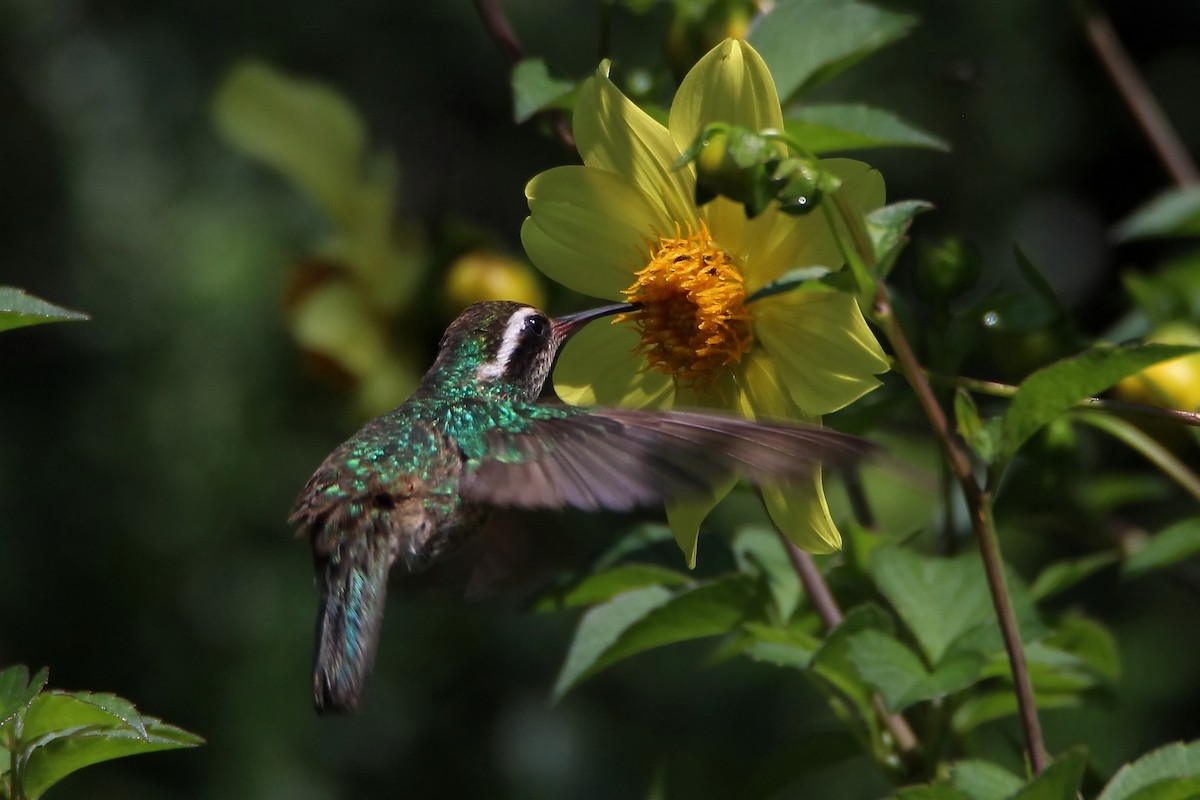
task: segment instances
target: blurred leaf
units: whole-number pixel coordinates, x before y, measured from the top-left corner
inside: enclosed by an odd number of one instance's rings
[[[674,595],[664,587],[654,586],[629,592],[587,612],[581,620],[554,689],[554,700],[558,700],[577,684],[614,663],[646,650],[686,640],[723,634],[760,610],[761,600],[753,582],[740,575],[712,582]]]
[[[1151,200],[1115,226],[1113,236],[1118,243],[1138,238],[1200,235],[1200,187],[1191,186],[1172,189]]]
[[[798,91],[809,89],[835,76],[876,51],[907,34],[917,21],[915,17],[883,10],[855,0],[782,0],[768,13],[759,18],[748,39],[766,62],[775,80],[780,97],[785,101]]]
[[[1140,577],[1148,572],[1170,566],[1200,553],[1200,517],[1192,517],[1178,521],[1145,540],[1144,545],[1129,556],[1122,567],[1123,576],[1129,579]]]
[[[1058,318],[1065,318],[1066,312],[1061,302],[1053,288],[1038,267],[1029,259],[1021,248],[1018,246],[1014,248],[1014,257],[1019,271],[1021,275],[1047,307],[1053,309]]]
[[[958,734],[964,734],[987,722],[1015,715],[1018,711],[1016,698],[1011,690],[1004,689],[984,692],[967,697],[954,713],[951,720],[952,727]],[[1035,692],[1037,709],[1074,708],[1083,705],[1083,697],[1077,691],[1062,693]]]
[[[554,104],[574,89],[575,85],[572,81],[552,77],[544,61],[539,58],[528,58],[521,61],[514,66],[512,74],[512,83],[514,103],[514,121],[519,124],[526,121],[539,112]]]
[[[997,428],[996,424],[985,424],[980,418],[976,404],[968,392],[960,388],[956,390],[954,402],[956,427],[958,433],[984,463],[990,463],[995,453]]]
[[[733,539],[732,550],[740,572],[760,577],[765,583],[771,595],[779,621],[784,622],[790,619],[800,602],[802,595],[802,589],[799,578],[788,554],[775,531],[759,528],[747,527],[739,530]]]
[[[1035,432],[1054,418],[1085,398],[1106,390],[1123,378],[1136,373],[1150,365],[1200,351],[1196,347],[1156,344],[1114,347],[1098,347],[1059,361],[1035,372],[1020,385],[1004,417],[998,461],[1005,464]]]
[[[824,105],[804,105],[797,109],[785,123],[785,132],[811,152],[818,155],[838,151],[846,151],[887,147],[918,147],[949,151],[949,145],[943,140],[904,120],[892,112],[861,104],[828,104]]]
[[[1169,786],[1170,782],[1190,783],[1193,790],[1197,790],[1197,780],[1200,776],[1200,740],[1189,743],[1175,743],[1157,749],[1122,767],[1095,800],[1130,800],[1136,796],[1137,800],[1149,800],[1153,798],[1174,798],[1193,795],[1175,794]],[[1160,783],[1169,784],[1158,787]]]
[[[972,636],[971,645],[984,651],[997,650],[1001,645],[988,586],[978,554],[969,553],[951,559],[927,557],[897,546],[880,547],[872,556],[870,570],[880,592],[887,598],[918,642],[928,661],[935,664],[940,662],[952,644],[968,635]],[[1016,578],[1009,575],[1008,585],[1023,636],[1027,639],[1034,638],[1044,631],[1027,593]]]
[[[1086,751],[1081,748],[1076,748],[1059,757],[1049,766],[1026,785],[1022,790],[1011,796],[1013,800],[1076,800],[1087,760]]]
[[[877,275],[885,278],[907,241],[907,232],[915,216],[933,208],[932,204],[919,200],[907,200],[880,207],[868,213],[864,218],[865,229],[872,242],[875,256]]]
[[[694,582],[689,576],[674,570],[650,564],[631,564],[619,565],[613,569],[589,575],[572,585],[547,592],[540,597],[532,608],[537,611],[544,611],[603,603],[631,590],[651,586],[678,587],[688,585]]]
[[[899,790],[894,796],[898,800],[975,800],[954,787],[943,782],[929,785],[905,787]]]
[[[1024,781],[998,764],[980,759],[969,759],[955,762],[950,769],[950,783],[971,800],[1001,800],[1012,796],[1024,786]]]
[[[1034,599],[1040,601],[1067,589],[1107,566],[1120,561],[1120,556],[1112,552],[1094,554],[1083,558],[1060,561],[1052,564],[1041,571],[1030,588],[1030,592]]]
[[[0,672],[0,725],[4,724],[13,716],[23,710],[44,687],[48,678],[48,670],[44,668],[38,671],[31,680],[26,665],[13,665]]]
[[[740,652],[753,660],[784,667],[803,669],[810,666],[813,656],[822,644],[822,639],[811,632],[794,625],[780,627],[751,622],[747,622],[743,627],[744,635],[740,645]]]
[[[24,290],[12,287],[0,286],[0,331],[4,331],[27,326],[52,322],[89,320],[88,315],[52,304],[28,294]]]
[[[323,83],[294,78],[262,62],[246,61],[231,69],[214,97],[214,113],[217,126],[235,147],[275,168],[296,184],[341,227],[352,227],[359,208],[358,191],[361,184],[366,138],[364,125],[352,105],[339,93]]]
[[[868,603],[851,609],[835,629],[829,632],[824,642],[814,655],[811,663],[810,674],[818,679],[816,683],[819,688],[839,701],[835,706],[849,702],[858,722],[864,725],[873,732],[878,724],[878,716],[873,706],[874,691],[859,675],[850,657],[850,641],[855,635],[867,630],[877,630],[889,634],[893,632],[894,624],[891,616],[882,608]]]
[[[963,689],[977,681],[983,662],[982,657],[976,654],[951,654],[931,674],[915,653],[895,638],[876,630],[867,630],[856,634],[848,640],[849,658],[864,680],[879,691],[890,711],[899,712],[916,703]]]

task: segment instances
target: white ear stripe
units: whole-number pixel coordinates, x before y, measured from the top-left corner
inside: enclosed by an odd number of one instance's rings
[[[503,375],[512,356],[521,340],[524,326],[529,318],[539,313],[535,308],[523,308],[513,313],[507,324],[495,359],[480,365],[477,371],[477,376],[481,379],[496,379]]]

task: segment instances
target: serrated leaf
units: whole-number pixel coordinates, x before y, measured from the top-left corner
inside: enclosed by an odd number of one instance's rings
[[[1067,589],[1102,569],[1118,561],[1119,557],[1117,553],[1109,552],[1096,554],[1077,559],[1070,559],[1054,563],[1045,568],[1037,577],[1029,589],[1034,599],[1040,601]]]
[[[140,733],[132,727],[86,727],[53,732],[32,743],[22,772],[26,800],[37,800],[45,790],[77,770],[90,765],[131,755],[195,746],[204,742],[202,738],[153,718],[139,716],[138,725],[145,733]]]
[[[1178,521],[1147,539],[1142,547],[1130,555],[1122,566],[1122,572],[1125,578],[1130,579],[1142,576],[1148,572],[1175,564],[1200,553],[1200,516]]]
[[[1092,672],[1108,682],[1115,684],[1121,673],[1120,655],[1116,640],[1111,631],[1101,623],[1078,614],[1069,614],[1059,620],[1057,630],[1045,640],[1046,644],[1074,655]]]
[[[983,663],[983,657],[974,653],[951,654],[931,673],[913,651],[893,637],[875,630],[865,630],[851,637],[848,642],[850,659],[862,678],[879,692],[890,711],[899,712],[916,703],[958,691],[969,686],[978,679]]]
[[[340,93],[323,83],[295,78],[259,61],[246,61],[231,69],[214,96],[214,115],[217,126],[233,146],[278,170],[304,191],[340,227],[353,227],[358,210],[358,197],[366,149],[365,127],[352,105]]]
[[[27,707],[33,699],[44,687],[48,679],[48,670],[44,668],[38,671],[31,679],[26,665],[13,665],[0,672],[0,725],[2,725],[19,712]]]
[[[740,576],[716,581],[675,594],[659,585],[629,592],[589,611],[581,621],[554,689],[554,697],[556,701],[577,684],[615,663],[643,651],[686,640],[725,634],[743,620],[759,611],[762,601],[753,582]]]
[[[1122,767],[1095,800],[1130,800],[1137,794],[1138,800],[1149,800],[1149,796],[1143,796],[1138,792],[1160,782],[1175,781],[1191,781],[1200,776],[1200,741],[1174,743],[1157,749]]]
[[[1114,347],[1098,347],[1059,361],[1035,372],[1021,384],[1004,416],[998,458],[1001,463],[1007,462],[1032,435],[1057,416],[1087,397],[1103,392],[1124,378],[1157,363],[1200,351],[1198,347],[1158,344],[1145,344]]]
[[[46,323],[68,321],[82,321],[90,319],[87,314],[55,305],[28,294],[24,290],[13,287],[0,286],[0,331]]]
[[[1013,800],[1076,800],[1087,759],[1086,752],[1082,749],[1074,749],[1058,758],[1017,793],[1011,796]]]
[[[609,570],[587,576],[572,585],[545,593],[534,605],[535,611],[545,611],[603,603],[625,592],[650,586],[679,587],[694,583],[690,577],[677,571],[656,565],[631,563],[621,565]]]
[[[940,783],[930,785],[906,787],[898,791],[894,796],[898,800],[975,800],[949,784]]]
[[[785,123],[786,133],[812,153],[818,154],[887,147],[916,147],[946,151],[950,149],[947,142],[908,122],[892,112],[861,104],[827,104],[823,105],[804,105],[797,109]]]
[[[955,763],[950,769],[950,783],[971,800],[1003,800],[1012,796],[1024,786],[1024,781],[998,764],[980,759],[967,759]]]
[[[1114,228],[1113,235],[1118,243],[1139,238],[1200,235],[1200,187],[1191,186],[1168,190],[1139,208]]]
[[[891,634],[894,626],[891,616],[881,608],[869,603],[851,609],[835,629],[829,632],[825,641],[814,655],[810,667],[810,673],[820,679],[816,684],[824,691],[838,698],[844,704],[847,700],[852,704],[859,720],[871,729],[878,724],[878,716],[873,707],[873,690],[858,674],[849,655],[849,642],[858,633],[868,630],[877,630]]]
[[[908,33],[917,20],[913,16],[883,10],[855,0],[782,0],[768,13],[760,17],[748,38],[767,64],[774,78],[780,97],[787,100],[797,91],[807,90],[835,76],[859,61]]]
[[[553,105],[574,89],[574,82],[552,77],[543,59],[537,58],[528,58],[519,62],[514,66],[511,79],[513,92],[514,110],[514,121],[519,124],[526,121],[539,112]]]
[[[1196,800],[1200,795],[1200,777],[1192,777],[1190,778],[1176,778],[1159,781],[1149,784],[1130,795],[1124,800]]]
[[[82,692],[74,693],[55,690],[42,693],[31,702],[22,722],[22,738],[34,739],[56,731],[91,726],[126,726],[140,735],[145,734],[140,715],[129,701],[110,694]]]
[[[977,553],[969,553],[953,558],[936,558],[921,555],[901,547],[887,546],[874,551],[870,563],[870,571],[880,592],[887,598],[916,639],[929,663],[938,664],[953,644],[971,635],[971,646],[983,652],[997,650],[1002,646],[985,575]],[[1035,638],[1045,632],[1026,590],[1014,576],[1009,575],[1007,583],[1023,638]]]

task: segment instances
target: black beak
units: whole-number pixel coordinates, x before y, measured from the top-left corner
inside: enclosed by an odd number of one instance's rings
[[[552,321],[552,329],[555,337],[564,341],[590,321],[603,317],[635,310],[640,306],[636,304],[620,303],[600,307],[558,317]]]

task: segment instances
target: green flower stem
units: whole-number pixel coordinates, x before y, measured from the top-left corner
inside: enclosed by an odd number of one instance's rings
[[[1107,16],[1091,2],[1081,2],[1080,9],[1087,38],[1158,156],[1176,184],[1182,187],[1200,182],[1200,172],[1150,89],[1134,65]]]
[[[1104,398],[1088,397],[1076,404],[1077,409],[1092,409],[1114,413],[1129,413],[1168,420],[1195,427],[1200,427],[1200,414],[1186,411]],[[1010,398],[1016,394],[1018,386],[997,382],[963,377],[950,377],[927,371],[928,379],[938,384],[962,388],[966,390],[995,397]]]
[[[843,615],[822,574],[810,554],[800,549],[776,526],[776,531],[785,548],[808,597],[827,630],[831,630],[841,623]],[[877,693],[872,699],[876,711],[892,736],[899,752],[910,753],[917,750],[919,742],[907,720],[902,714],[890,712]]]
[[[912,389],[942,447],[950,467],[964,493],[973,530],[976,536],[996,614],[1010,664],[1021,722],[1027,743],[1031,768],[1034,774],[1040,774],[1048,763],[1031,680],[1010,593],[1005,579],[1002,556],[993,518],[991,493],[982,488],[975,477],[971,461],[952,428],[894,312],[887,286],[882,280],[876,279],[874,287],[874,317],[892,346],[900,370]],[[868,272],[874,272],[874,251],[857,215],[843,202],[835,202],[840,217],[849,231],[857,253]]]
[[[1200,478],[1166,448],[1153,438],[1140,429],[1126,421],[1108,414],[1091,411],[1074,411],[1070,418],[1088,424],[1105,432],[1137,451],[1165,474],[1174,480],[1195,498],[1200,500]]]

